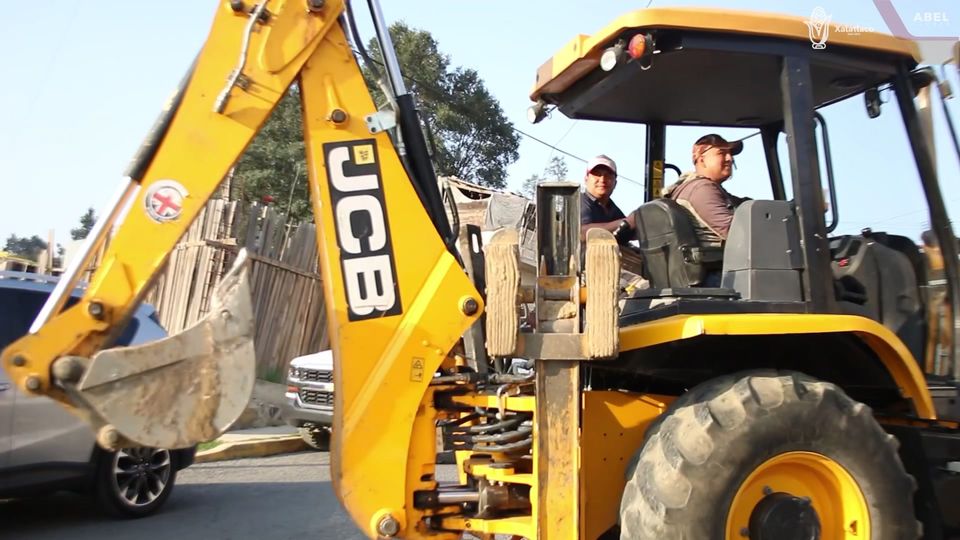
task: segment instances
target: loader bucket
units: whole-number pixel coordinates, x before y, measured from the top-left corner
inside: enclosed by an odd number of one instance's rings
[[[162,448],[183,448],[214,439],[225,431],[244,411],[253,389],[255,374],[254,349],[254,321],[245,251],[241,251],[234,266],[214,291],[209,313],[194,326],[176,335],[141,346],[110,349],[97,353],[76,388],[76,395],[100,416],[103,424],[98,439],[102,446],[114,446],[123,439],[140,445]]]

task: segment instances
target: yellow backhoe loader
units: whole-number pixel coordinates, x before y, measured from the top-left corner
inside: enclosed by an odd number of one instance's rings
[[[938,82],[911,42],[878,33],[835,34],[819,49],[800,18],[723,11],[648,9],[623,15],[594,35],[576,37],[537,71],[530,118],[538,122],[553,108],[572,118],[637,123],[647,130],[647,199],[634,213],[643,274],[652,287],[624,294],[619,288],[620,252],[613,234],[593,229],[581,243],[576,183],[542,183],[537,194],[538,277],[532,286],[520,286],[516,232],[501,230],[482,248],[477,230],[451,230],[426,149],[413,98],[407,93],[379,5],[368,2],[383,54],[383,75],[392,107],[376,110],[354,55],[367,59],[345,0],[221,0],[206,44],[134,160],[122,187],[86,242],[89,255],[110,236],[102,263],[80,301],[64,310],[65,299],[90,255],[75,259],[27,336],[3,350],[2,363],[20,389],[53,398],[89,421],[103,447],[136,444],[175,448],[213,439],[237,418],[253,387],[252,313],[243,255],[221,285],[207,318],[182,334],[141,348],[107,349],[149,287],[168,254],[292,83],[301,89],[310,193],[316,222],[337,389],[331,454],[335,491],[357,526],[371,538],[456,538],[467,532],[482,538],[855,539],[947,538],[960,531],[956,466],[960,459],[955,323],[960,298],[957,248],[940,191],[923,113],[914,98],[930,96]],[[880,113],[880,91],[895,98],[930,211],[931,230],[942,251],[944,295],[929,295],[923,253],[906,237],[877,232],[835,236],[837,200],[825,123],[817,110],[845,99],[865,99],[868,111]],[[701,245],[688,215],[662,196],[667,126],[694,125],[756,129],[762,138],[773,198],[740,204],[723,246]],[[437,480],[438,432],[457,457],[457,482]],[[820,160],[823,153],[833,219],[827,224]],[[535,322],[520,329],[519,304],[534,306]],[[704,285],[709,272],[720,272],[720,287]],[[778,141],[785,136],[788,155],[780,159]]]

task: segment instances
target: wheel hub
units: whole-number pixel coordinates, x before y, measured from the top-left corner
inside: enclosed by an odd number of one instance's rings
[[[796,497],[788,493],[777,492],[768,494],[758,503],[751,514],[749,524],[749,539],[754,540],[816,540],[820,539],[821,527],[819,517],[808,498]]]
[[[870,516],[866,498],[855,480],[841,464],[822,454],[804,451],[792,451],[779,454],[757,465],[742,483],[734,496],[728,513],[726,539],[774,540],[848,540],[854,538],[871,538]]]
[[[141,449],[123,449],[116,453],[113,462],[115,472],[112,484],[112,488],[118,497],[123,500],[123,504],[135,507],[141,507],[150,504],[159,497],[166,487],[171,471],[171,463],[169,453],[164,450]]]

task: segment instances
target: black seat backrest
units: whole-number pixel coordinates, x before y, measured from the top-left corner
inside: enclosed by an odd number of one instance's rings
[[[897,334],[918,360],[923,359],[926,332],[925,311],[918,283],[917,271],[911,260],[909,246],[898,237],[877,233],[873,236],[847,236],[831,239],[832,267],[838,304],[841,311],[868,317],[879,322]]]
[[[790,202],[771,200],[748,200],[739,205],[734,214],[725,247],[722,286],[736,290],[745,300],[776,302],[803,302],[802,270],[804,266],[800,241],[800,231],[797,218]]]
[[[708,270],[719,270],[722,257],[722,246],[701,246],[691,220],[692,216],[674,200],[662,198],[651,201],[642,205],[635,211],[637,239],[644,258],[644,277],[650,281],[652,287],[657,289],[692,287],[701,285]]]

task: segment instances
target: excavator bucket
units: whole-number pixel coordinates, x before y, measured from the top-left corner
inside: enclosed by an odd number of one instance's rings
[[[254,320],[245,250],[241,252],[233,267],[214,292],[209,313],[194,326],[176,335],[141,346],[103,350],[95,356],[73,393],[102,419],[97,441],[104,447],[116,447],[129,442],[145,446],[164,448],[182,448],[213,439],[221,434],[238,418],[248,403],[254,384],[255,371],[254,352]]]

